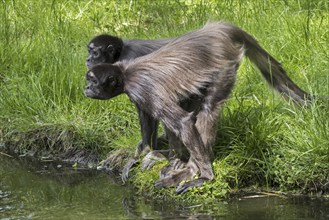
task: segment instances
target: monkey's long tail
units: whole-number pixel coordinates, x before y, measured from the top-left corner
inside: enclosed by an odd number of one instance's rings
[[[302,105],[306,105],[309,101],[314,100],[314,96],[311,95],[304,91],[295,84],[288,76],[283,68],[280,63],[273,58],[268,52],[263,49],[253,37],[244,31],[236,27],[232,26],[230,26],[234,28],[231,30],[233,40],[234,40],[245,45],[246,50],[245,54],[260,70],[262,74],[269,84],[280,93],[287,99],[291,99],[296,103]]]

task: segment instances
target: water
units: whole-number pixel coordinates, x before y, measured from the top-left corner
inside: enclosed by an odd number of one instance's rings
[[[149,200],[135,197],[131,187],[122,186],[119,182],[105,174],[96,171],[71,168],[59,163],[51,162],[36,163],[20,159],[11,158],[0,154],[0,219],[76,219],[80,220],[85,219],[253,219],[329,219],[329,201],[325,199],[312,199],[303,197],[293,198],[282,198],[277,196],[249,197],[220,202],[207,206],[199,205],[187,207],[177,204]]]

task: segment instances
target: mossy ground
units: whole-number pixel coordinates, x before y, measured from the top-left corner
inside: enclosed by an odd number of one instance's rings
[[[98,101],[85,98],[83,94],[85,68],[86,44],[95,34],[108,33],[127,38],[139,38],[148,39],[174,37],[201,26],[209,20],[227,20],[239,26],[256,37],[262,46],[281,62],[291,78],[303,89],[315,95],[324,96],[329,94],[329,1],[297,1],[293,0],[277,1],[272,0],[238,1],[229,0],[221,1],[41,1],[23,1],[2,1],[0,8],[0,113],[0,146],[13,147],[22,152],[32,150],[40,155],[45,152],[57,155],[64,152],[81,151],[95,155],[94,159],[105,158],[106,154],[118,149],[124,149],[132,154],[140,138],[138,121],[135,109],[126,96],[118,97],[110,101]],[[240,190],[252,186],[284,191],[321,194],[329,192],[329,102],[319,100],[307,108],[299,108],[288,102],[283,101],[277,94],[273,93],[261,78],[258,70],[245,59],[239,71],[237,84],[230,98],[220,113],[217,142],[214,148],[216,156],[213,166],[216,177],[214,181],[210,182],[186,195],[180,196],[183,200],[222,198]],[[161,164],[152,170],[143,173],[136,169],[133,184],[137,186],[140,192],[147,192],[157,196],[174,195],[174,189],[154,189],[153,184],[157,177]]]

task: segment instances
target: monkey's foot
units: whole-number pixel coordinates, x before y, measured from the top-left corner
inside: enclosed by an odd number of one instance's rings
[[[97,170],[101,170],[106,172],[109,173],[114,173],[121,172],[125,164],[124,162],[128,157],[128,152],[127,152],[124,150],[121,149],[114,152],[113,152],[106,158],[100,162],[99,163],[97,167]]]
[[[139,162],[139,158],[144,155],[148,154],[151,150],[149,146],[142,147],[142,142],[141,142],[137,145],[135,155],[133,158],[130,158],[123,168],[121,177],[124,184],[128,179],[129,173],[132,167],[136,165]],[[142,149],[143,147],[143,151]]]
[[[186,193],[190,188],[199,187],[202,185],[203,185],[204,182],[208,180],[209,179],[203,178],[200,178],[186,182],[183,183],[179,185],[176,189],[176,193],[179,194]]]
[[[132,167],[137,164],[138,160],[135,158],[130,158],[129,160],[124,167],[122,171],[122,173],[121,178],[123,183],[124,183],[128,180],[129,172]]]
[[[177,158],[170,160],[169,164],[162,168],[160,172],[160,179],[163,179],[170,176],[174,174],[176,170],[182,169],[186,167],[186,162],[184,162]]]
[[[170,150],[158,150],[147,152],[150,150],[148,149],[144,149],[140,156],[145,155],[145,157],[143,157],[141,167],[142,171],[148,170],[149,169],[154,166],[154,164],[158,161],[167,160],[166,154],[167,156],[169,151]],[[139,160],[134,157],[132,159],[131,157],[124,167],[122,171],[122,175],[121,177],[124,184],[128,179],[131,168],[139,162]]]
[[[160,151],[155,150],[150,152],[143,158],[141,166],[142,171],[147,170],[153,167],[156,162],[159,161],[167,160],[167,159],[163,152],[159,150]]]
[[[179,183],[185,180],[189,180],[193,179],[196,175],[197,173],[195,169],[193,169],[193,167],[186,166],[186,167],[182,169],[174,170],[169,174],[171,175],[160,179],[155,182],[155,187],[161,188],[162,187],[176,186],[180,184]]]

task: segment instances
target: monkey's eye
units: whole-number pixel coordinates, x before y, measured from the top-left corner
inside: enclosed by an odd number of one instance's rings
[[[99,82],[96,80],[92,80],[93,83],[96,84]]]
[[[96,58],[100,57],[101,54],[99,50],[95,50],[97,51],[93,51],[93,57]]]

